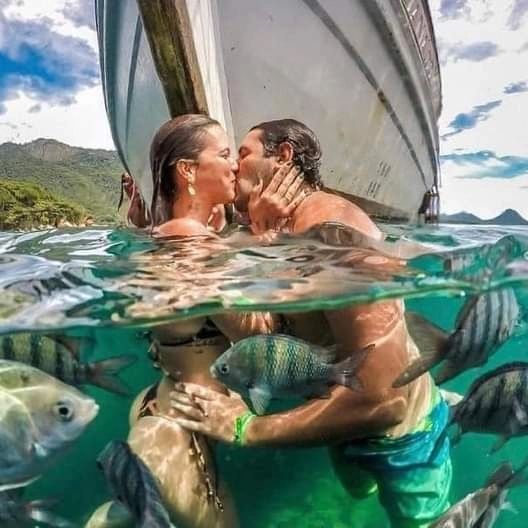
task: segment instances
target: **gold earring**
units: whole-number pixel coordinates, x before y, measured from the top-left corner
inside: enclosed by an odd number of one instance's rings
[[[196,195],[196,191],[192,184],[190,183],[188,183],[188,189],[189,195],[194,196]]]

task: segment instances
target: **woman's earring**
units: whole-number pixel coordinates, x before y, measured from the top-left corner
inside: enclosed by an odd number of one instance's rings
[[[188,187],[187,185],[189,195],[191,196],[195,196],[196,195],[196,191],[193,185],[194,181],[194,175],[190,174],[188,180]]]

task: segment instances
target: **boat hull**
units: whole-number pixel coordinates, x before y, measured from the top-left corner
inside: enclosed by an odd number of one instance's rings
[[[438,159],[438,136],[436,123],[440,108],[440,86],[434,41],[426,4],[415,0],[400,1],[354,0],[246,0],[242,10],[238,0],[195,0],[158,2],[159,8],[179,16],[178,32],[188,36],[186,45],[171,44],[194,75],[181,82],[198,93],[192,102],[171,100],[168,82],[180,73],[164,63],[156,44],[169,29],[160,25],[140,0],[103,0],[96,3],[105,100],[116,146],[127,169],[139,183],[147,203],[152,192],[148,158],[149,143],[158,126],[171,116],[192,111],[206,111],[221,122],[237,145],[252,126],[266,120],[288,117],[302,121],[316,132],[323,150],[322,176],[325,186],[357,202],[371,214],[391,220],[407,220],[415,217],[425,192],[437,183]]]

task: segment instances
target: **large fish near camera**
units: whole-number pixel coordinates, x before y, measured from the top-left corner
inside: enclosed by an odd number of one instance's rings
[[[457,424],[460,432],[453,442],[456,443],[465,432],[472,432],[494,434],[501,436],[492,449],[492,453],[501,448],[510,437],[528,435],[528,362],[513,362],[501,366],[483,375],[474,382],[465,396],[459,403],[451,407],[451,424]]]
[[[18,361],[27,364],[44,371],[68,384],[77,386],[86,384],[90,384],[120,395],[129,395],[130,391],[116,375],[122,370],[136,361],[136,357],[132,355],[124,355],[113,357],[99,361],[84,363],[79,360],[79,350],[84,339],[66,336],[56,335],[51,336],[25,332],[0,336],[0,359]]]
[[[142,528],[173,528],[168,514],[164,506],[154,477],[149,469],[141,459],[133,453],[128,443],[121,441],[111,441],[103,450],[97,459],[97,464],[103,472],[114,496],[122,506],[126,508],[135,522],[135,526]]]
[[[211,366],[211,375],[228,387],[242,394],[248,395],[256,413],[263,415],[271,399],[305,396],[303,397],[323,396],[329,393],[329,385],[337,384],[361,391],[362,384],[355,374],[374,345],[370,345],[338,363],[332,364],[335,356],[335,347],[325,348],[285,335],[257,335],[240,340],[221,355]]]
[[[44,500],[23,501],[16,493],[5,491],[0,493],[0,526],[4,528],[29,528],[42,524],[54,528],[75,528],[74,524],[50,511],[50,507],[54,501]]]
[[[421,353],[421,357],[413,362],[393,383],[393,388],[401,387],[413,381],[444,360],[444,366],[434,377],[436,383],[441,384],[453,378],[465,370],[485,364],[491,355],[506,341],[512,336],[519,320],[520,310],[514,290],[510,288],[503,288],[469,298],[459,313],[454,331],[450,334],[413,312],[405,313],[408,328]]]
[[[489,478],[483,487],[468,495],[452,507],[439,519],[431,524],[429,528],[491,528],[502,510],[508,509],[514,511],[513,507],[505,500],[510,488],[517,485],[526,484],[526,478],[523,473],[528,465],[526,461],[515,472],[510,463],[502,463]]]
[[[0,491],[27,485],[38,477],[80,436],[87,426],[97,415],[98,407],[94,400],[76,389],[37,369],[22,363],[0,360]]]

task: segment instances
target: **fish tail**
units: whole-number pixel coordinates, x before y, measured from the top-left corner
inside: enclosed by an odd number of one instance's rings
[[[376,345],[371,344],[359,351],[353,354],[337,364],[331,366],[331,379],[334,383],[345,386],[351,389],[359,391],[363,389],[363,384],[356,374],[357,370],[361,367],[368,354]]]
[[[57,502],[54,500],[37,500],[27,503],[26,508],[28,517],[37,523],[41,523],[56,528],[75,528],[75,525],[69,521],[49,511],[48,508],[52,507]]]
[[[121,371],[132,364],[137,360],[136,356],[127,354],[110,358],[103,360],[87,364],[86,381],[91,384],[95,385],[108,391],[121,395],[128,396],[131,394],[130,390],[122,380],[116,377]]]

